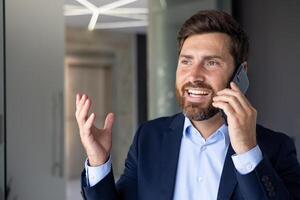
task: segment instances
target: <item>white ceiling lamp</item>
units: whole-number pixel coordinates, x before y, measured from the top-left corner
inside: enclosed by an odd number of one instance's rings
[[[77,2],[81,4],[87,8],[92,11],[94,11],[98,9],[95,5],[86,0],[76,0]]]
[[[91,14],[94,12],[90,10],[89,9],[80,7],[81,8],[76,8],[72,6],[67,5],[63,8],[65,8],[64,15],[67,16],[73,16],[86,15]]]
[[[94,30],[96,28],[106,27],[110,27],[117,28],[119,25],[122,29],[127,23],[127,27],[146,26],[147,15],[148,11],[146,8],[118,8],[120,7],[134,2],[138,0],[120,0],[98,7],[87,0],[75,0],[79,3],[85,7],[81,7],[72,5],[65,5],[65,16],[71,16],[86,15],[91,14],[92,16],[88,26],[88,30]],[[121,22],[101,23],[96,26],[98,19],[99,14],[112,16],[119,17],[135,19],[140,21]]]
[[[126,5],[134,2],[138,0],[120,0],[109,4],[107,4],[98,8],[101,12],[104,12],[110,10]]]
[[[91,19],[89,23],[88,28],[90,30],[94,30],[96,24],[99,16],[99,12],[100,14],[99,10],[97,10],[93,12]]]

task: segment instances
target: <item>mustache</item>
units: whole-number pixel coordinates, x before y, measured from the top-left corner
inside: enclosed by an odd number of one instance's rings
[[[188,88],[203,88],[211,90],[213,90],[213,88],[209,85],[201,81],[195,81],[193,82],[188,82],[183,85],[181,89],[182,91],[182,93],[184,93],[187,87]]]

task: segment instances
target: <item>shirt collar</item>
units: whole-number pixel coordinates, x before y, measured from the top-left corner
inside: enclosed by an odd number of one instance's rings
[[[228,128],[225,124],[225,123],[220,126],[205,142],[205,140],[202,136],[200,132],[194,127],[189,118],[185,117],[184,127],[183,132],[183,137],[188,138],[189,138],[194,142],[202,144],[207,143],[212,143],[216,141],[222,140],[224,141],[226,146],[230,143],[230,140],[228,132]]]

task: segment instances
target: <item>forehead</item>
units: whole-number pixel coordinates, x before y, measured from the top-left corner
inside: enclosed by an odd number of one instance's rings
[[[197,53],[202,54],[216,54],[222,56],[226,56],[230,55],[230,51],[231,39],[227,34],[221,33],[205,33],[203,34],[199,34],[193,35],[189,37],[184,41],[180,54],[193,54]]]

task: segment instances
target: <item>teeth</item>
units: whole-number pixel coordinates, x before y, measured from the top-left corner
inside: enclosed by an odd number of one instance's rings
[[[209,93],[207,91],[199,90],[192,89],[188,89],[188,93],[198,95],[206,95]]]

